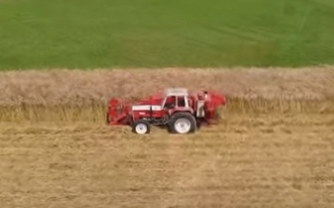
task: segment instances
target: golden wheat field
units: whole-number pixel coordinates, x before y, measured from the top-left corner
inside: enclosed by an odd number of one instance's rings
[[[256,207],[334,207],[334,72],[330,69],[306,70],[275,70],[271,72],[259,69],[231,71],[213,71],[211,76],[207,71],[192,70],[189,78],[183,70],[177,77],[177,70],[167,72],[173,79],[173,85],[177,86],[181,83],[190,88],[196,88],[196,83],[204,87],[212,85],[214,89],[224,92],[229,96],[228,105],[222,112],[222,118],[218,125],[203,128],[195,134],[187,135],[171,135],[162,129],[153,128],[150,135],[141,136],[132,134],[130,127],[112,127],[104,125],[105,108],[104,101],[110,96],[123,96],[128,95],[132,98],[140,97],[168,85],[167,78],[162,78],[158,72],[148,71],[150,79],[155,77],[162,82],[146,84],[139,81],[145,80],[144,75],[138,72],[121,74],[121,71],[89,71],[80,73],[76,71],[42,72],[31,71],[18,73],[10,72],[0,73],[1,104],[0,115],[0,208],[28,207],[73,208],[93,207],[99,208],[120,207],[124,208],[143,207],[167,208]],[[132,81],[120,86],[118,80],[125,80],[130,77]]]
[[[120,97],[141,98],[168,87],[185,87],[191,90],[212,89],[223,93],[230,98],[242,98],[253,99],[257,98],[266,99],[301,99],[305,100],[334,98],[334,67],[329,66],[327,67],[288,69],[290,68],[265,68],[203,69],[174,68],[156,69],[136,69],[120,70],[116,69],[112,70],[104,69],[84,70],[68,70],[64,69],[44,70],[12,71],[0,72],[0,105],[16,105],[22,103],[36,105],[63,105],[104,104],[111,96]]]

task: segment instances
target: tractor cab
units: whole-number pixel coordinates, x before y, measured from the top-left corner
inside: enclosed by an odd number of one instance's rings
[[[187,108],[191,107],[189,105],[190,100],[189,97],[189,93],[187,89],[181,88],[168,88],[170,89],[166,89],[164,94],[164,98],[162,101],[162,108],[165,109],[183,108]]]

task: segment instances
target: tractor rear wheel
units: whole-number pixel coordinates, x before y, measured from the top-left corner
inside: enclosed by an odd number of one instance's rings
[[[193,133],[196,131],[196,119],[189,113],[180,112],[173,115],[172,116],[169,123],[168,128],[169,126],[169,132],[172,133],[184,134]]]
[[[132,132],[136,133],[137,134],[149,134],[150,132],[150,125],[147,121],[143,120],[139,120],[132,123]]]

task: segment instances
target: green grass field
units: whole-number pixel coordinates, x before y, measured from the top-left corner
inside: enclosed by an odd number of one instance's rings
[[[51,1],[39,0],[0,0],[0,69],[52,68],[57,67],[75,68],[120,67],[163,67],[184,66],[188,67],[251,66],[293,66],[327,64],[334,64],[334,2],[330,0],[251,0],[236,0],[232,1],[222,0],[116,0],[55,0]]]

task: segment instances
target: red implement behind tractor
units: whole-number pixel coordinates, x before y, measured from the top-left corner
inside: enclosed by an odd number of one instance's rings
[[[219,93],[211,91],[203,91],[195,92],[190,94],[188,90],[183,88],[171,88],[142,100],[134,104],[125,101],[121,101],[115,98],[110,99],[108,104],[107,119],[107,125],[131,125],[133,133],[142,134],[149,134],[151,125],[167,127],[169,132],[182,134],[195,132],[202,124],[211,124],[216,122],[218,107],[226,105],[226,100],[225,96]]]

